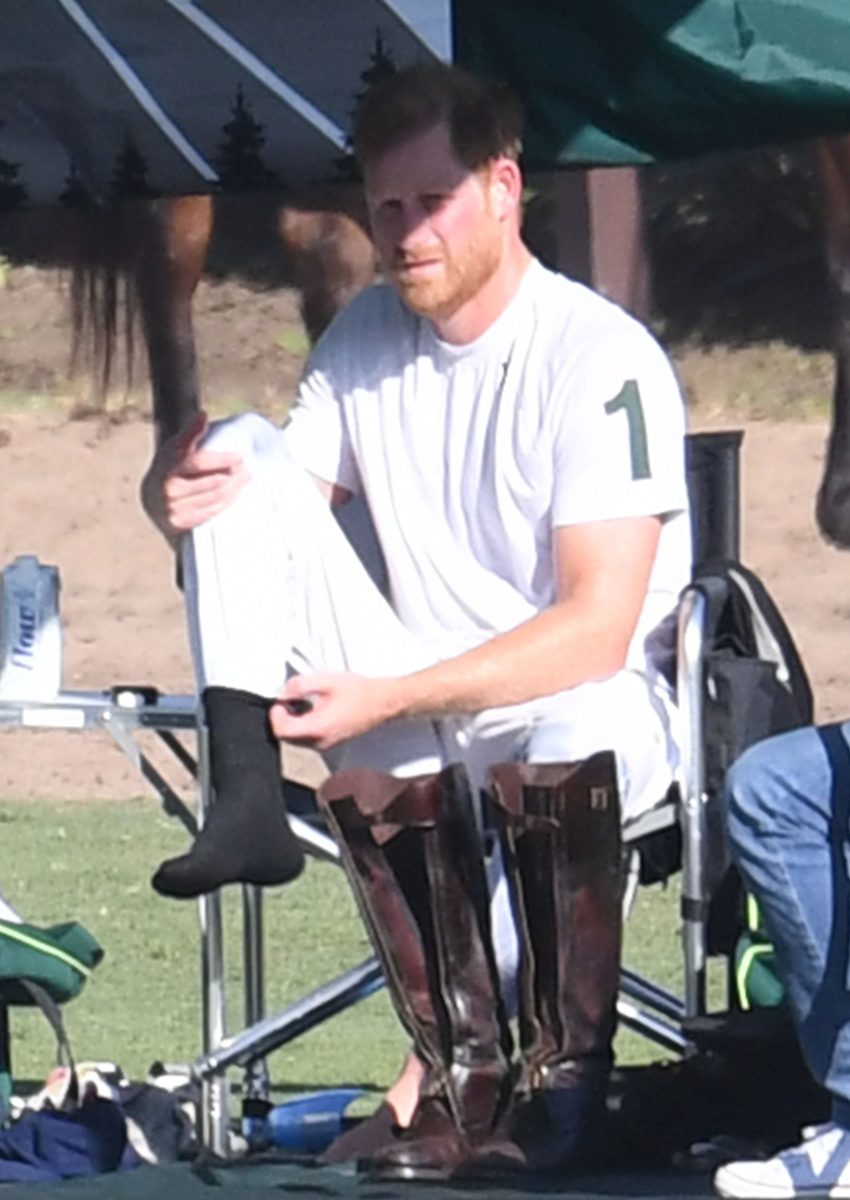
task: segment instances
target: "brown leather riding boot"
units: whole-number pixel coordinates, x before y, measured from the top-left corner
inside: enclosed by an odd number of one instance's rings
[[[503,764],[492,769],[492,811],[501,839],[514,905],[521,950],[519,1016],[521,1072],[517,1090],[492,1139],[478,1149],[464,1171],[514,1170],[542,1173],[570,1166],[591,1153],[604,1113],[607,1080],[611,1065],[621,948],[623,875],[618,794],[614,755],[606,751],[576,764],[541,765]]]
[[[399,1016],[429,1072],[430,1083],[420,1101],[410,1127],[369,1158],[370,1174],[383,1178],[447,1178],[492,1131],[509,1092],[510,1036],[501,1001],[489,929],[489,899],[468,783],[461,767],[449,767],[438,774],[402,780],[368,771],[346,771],[333,776],[320,788],[320,799],[341,846],[343,860]]]

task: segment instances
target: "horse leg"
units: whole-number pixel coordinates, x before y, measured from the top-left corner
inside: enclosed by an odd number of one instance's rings
[[[835,359],[835,373],[831,426],[828,440],[824,473],[817,497],[816,516],[823,535],[842,546],[850,546],[850,136],[821,139],[817,144],[817,158],[825,249],[832,308],[831,332]]]
[[[287,206],[282,209],[279,218],[279,232],[296,284],[301,294],[301,312],[311,343],[315,342],[335,315],[344,305],[373,280],[375,272],[375,255],[371,240],[360,223],[342,211],[315,211]]]
[[[132,271],[148,355],[153,404],[153,414],[157,444],[178,432],[199,408],[199,390],[192,310],[192,300],[204,266],[213,226],[213,204],[210,196],[199,195],[128,204],[128,229],[132,229],[137,238]]]
[[[127,227],[136,247],[132,270],[148,354],[157,442],[176,433],[199,408],[199,389],[191,304],[206,258],[213,227],[213,205],[210,196],[189,196],[127,205]],[[373,245],[358,220],[342,211],[326,210],[318,211],[284,207],[279,218],[279,234],[291,263],[296,286],[300,289],[302,314],[311,341],[315,342],[337,311],[374,278],[375,264]]]

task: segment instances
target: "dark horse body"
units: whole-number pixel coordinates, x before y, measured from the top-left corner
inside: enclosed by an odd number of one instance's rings
[[[193,297],[208,257],[215,222],[224,202],[203,195],[130,203],[93,219],[89,210],[52,210],[49,222],[31,213],[18,214],[17,244],[35,260],[62,264],[74,268],[73,295],[77,338],[89,335],[106,379],[118,328],[120,289],[126,287],[128,304],[138,311],[147,351],[157,440],[180,430],[200,405],[192,310]],[[374,278],[375,260],[358,187],[330,185],[325,189],[263,202],[263,221],[272,220],[289,268],[289,278],[300,291],[302,315],[313,342],[340,307]],[[836,363],[831,426],[824,473],[817,499],[817,520],[827,538],[850,547],[850,135],[819,140],[816,153],[825,258],[830,289],[831,339]],[[611,298],[629,307],[635,296],[616,294],[616,286],[606,288]],[[250,205],[240,208],[240,220],[250,225],[255,215]],[[570,273],[570,262],[558,264]],[[563,210],[557,219],[570,221]]]
[[[835,361],[835,372],[831,422],[824,473],[818,494],[816,511],[818,523],[824,535],[841,546],[850,546],[850,135],[820,140],[817,145],[819,190],[821,200],[825,256],[829,279],[832,321],[831,338]]]
[[[136,293],[149,361],[155,424],[160,438],[176,432],[199,406],[191,301],[207,260],[216,208],[210,196],[192,196],[150,203],[138,216],[143,235],[136,240],[134,260],[129,266]],[[300,203],[288,196],[286,204],[273,205],[272,220],[292,281],[300,293],[302,316],[311,341],[315,341],[339,309],[374,278],[375,268],[374,254],[358,196],[350,189],[341,187],[324,193],[313,191]]]
[[[135,331],[140,326],[147,355],[157,441],[176,433],[200,406],[192,301],[219,228],[224,228],[225,256],[236,273],[256,274],[261,268],[256,260],[275,244],[280,261],[272,275],[289,281],[299,291],[301,313],[311,342],[315,341],[338,310],[375,277],[375,260],[359,186],[339,184],[312,188],[302,196],[289,191],[284,199],[272,193],[241,197],[214,197],[204,194],[149,200],[130,200],[109,209],[50,207],[26,209],[5,214],[0,221],[0,253],[10,253],[15,260],[68,269],[70,273],[75,357],[86,357],[94,368],[96,390],[107,390],[123,332],[131,361]]]

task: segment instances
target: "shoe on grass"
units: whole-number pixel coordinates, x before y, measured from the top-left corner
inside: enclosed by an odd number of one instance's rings
[[[767,1160],[742,1161],[730,1162],[718,1169],[714,1177],[714,1187],[718,1195],[729,1200],[795,1200],[798,1196],[811,1200],[850,1200],[850,1130],[832,1123],[817,1128],[800,1145],[786,1150]]]

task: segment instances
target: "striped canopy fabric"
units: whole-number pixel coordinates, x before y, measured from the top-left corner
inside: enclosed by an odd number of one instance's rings
[[[338,178],[350,170],[349,131],[357,98],[380,73],[449,52],[448,5],[441,0],[122,0],[3,0],[0,42],[0,207],[31,203],[105,203],[118,197],[233,190]]]

